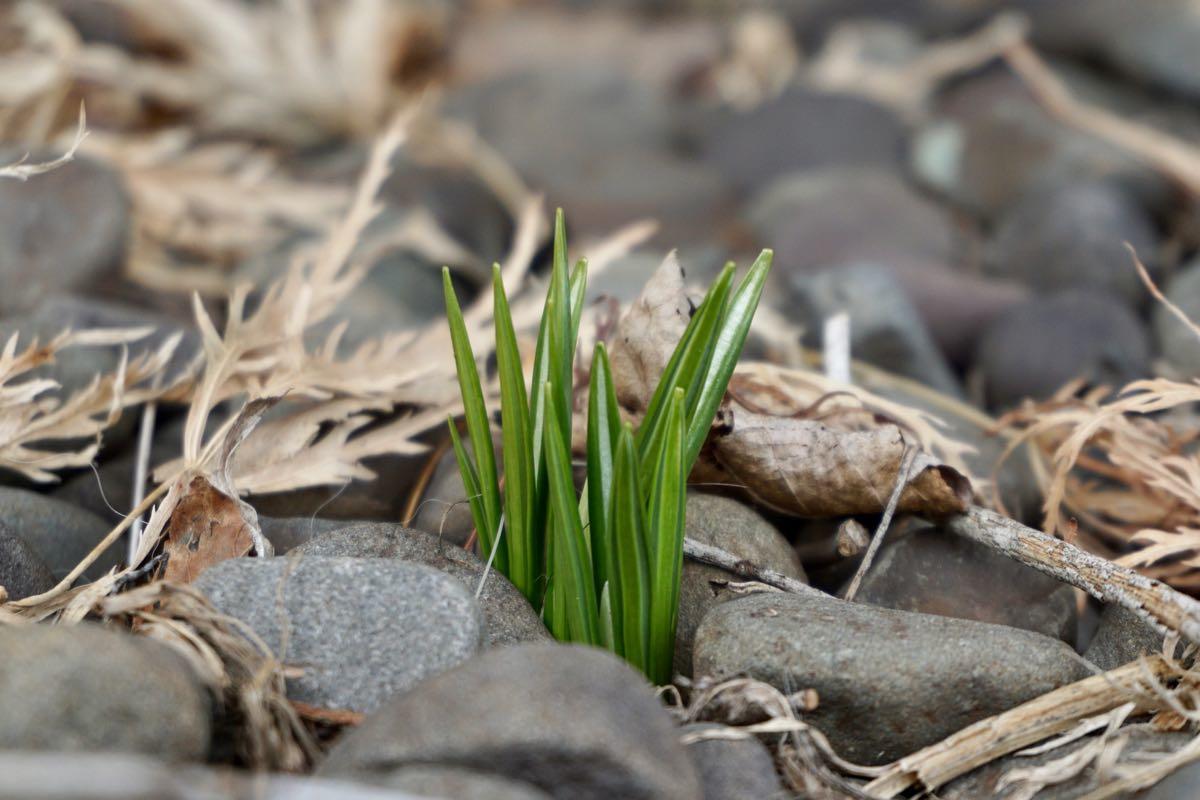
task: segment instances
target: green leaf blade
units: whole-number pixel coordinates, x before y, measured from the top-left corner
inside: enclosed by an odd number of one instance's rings
[[[686,488],[687,472],[684,467],[685,423],[685,391],[676,387],[664,426],[665,438],[654,473],[649,503],[648,544],[651,566],[651,593],[649,617],[649,661],[647,672],[652,681],[661,684],[670,682],[677,624],[685,526]]]
[[[733,294],[714,343],[712,354],[703,379],[701,393],[689,418],[685,451],[685,463],[689,472],[707,437],[718,407],[725,393],[744,345],[772,263],[773,255],[772,250],[763,250],[752,266],[743,282]]]
[[[497,471],[491,433],[482,387],[464,318],[447,268],[443,268],[443,287],[454,356],[469,438],[474,452],[481,509],[484,525],[477,527],[481,551],[486,559],[490,555],[499,529],[501,506]],[[501,549],[495,554],[495,567],[507,575],[507,554]]]
[[[568,437],[564,438],[554,403],[547,406],[547,425],[545,429],[545,450],[547,458],[547,474],[550,490],[550,507],[554,519],[552,552],[557,566],[555,579],[558,590],[563,590],[566,604],[565,611],[573,639],[593,645],[602,644],[598,613],[598,604],[589,552],[585,545],[573,480]],[[547,386],[547,394],[553,391],[552,387]]]
[[[534,483],[532,445],[527,396],[521,359],[507,297],[502,280],[500,267],[496,265],[493,270],[493,292],[497,366],[501,395],[501,423],[504,460],[504,507],[508,563],[507,575],[516,587],[531,601],[537,600],[537,580],[544,571],[541,531],[534,525],[533,514]]]
[[[632,430],[626,424],[619,437],[616,452],[612,521],[615,556],[615,588],[613,603],[614,618],[619,618],[622,633],[623,655],[631,664],[648,674],[650,637],[650,607],[651,585],[641,487],[636,450]]]

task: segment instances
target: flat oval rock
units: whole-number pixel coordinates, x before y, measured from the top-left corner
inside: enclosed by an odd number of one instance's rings
[[[883,764],[933,743],[973,723],[1091,674],[1079,657],[1061,641],[1017,628],[881,608],[824,597],[771,592],[753,595],[719,605],[708,614],[696,634],[693,674],[719,679],[745,674],[789,693],[814,688],[819,696],[819,707],[804,718],[824,733],[841,756],[860,763]]]
[[[0,750],[53,751],[99,751],[153,755],[175,760],[202,760],[208,751],[211,723],[209,698],[185,660],[167,646],[147,638],[84,623],[75,626],[59,625],[0,626]]]
[[[265,559],[242,558],[227,560],[208,569],[195,584],[219,610],[248,624],[283,663],[303,668],[303,675],[288,681],[288,697],[322,707],[370,712],[394,695],[473,656],[480,648],[484,633],[483,617],[472,595],[451,577],[423,565],[386,559],[287,557]]]
[[[453,670],[430,679],[388,703],[338,742],[318,771],[321,776],[378,782],[414,766],[448,765],[525,782],[560,800],[699,800],[701,787],[675,725],[643,677],[615,655],[594,648],[574,645],[528,644],[494,649]]]

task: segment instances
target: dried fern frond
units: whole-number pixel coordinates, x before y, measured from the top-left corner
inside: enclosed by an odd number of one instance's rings
[[[72,65],[81,44],[75,29],[45,3],[23,0],[0,11],[0,140],[37,144],[45,142],[55,130],[63,111],[63,103],[71,90],[74,80]]]
[[[118,419],[123,409],[146,401],[158,393],[149,381],[164,370],[180,341],[180,333],[167,338],[161,345],[130,360],[124,350],[118,367],[113,373],[95,376],[89,384],[64,400],[54,395],[58,382],[31,374],[39,367],[53,362],[55,355],[67,347],[124,345],[149,336],[150,328],[64,332],[42,346],[35,341],[19,351],[17,333],[10,336],[0,351],[0,469],[7,469],[38,483],[58,480],[53,471],[89,465],[98,450],[101,434]]]
[[[139,100],[186,114],[197,129],[210,133],[232,134],[282,143],[303,145],[343,136],[358,138],[373,136],[396,106],[398,93],[394,72],[413,48],[431,48],[444,32],[446,21],[438,6],[373,0],[349,0],[331,3],[314,0],[271,0],[249,4],[236,0],[99,0],[126,15],[131,25],[175,58],[139,57],[111,47],[87,46],[76,59],[76,77],[130,94]]]
[[[168,398],[189,402],[182,461],[158,467],[154,477],[163,481],[187,468],[202,471],[210,467],[230,422],[208,431],[210,415],[221,402],[233,398],[284,397],[278,408],[247,441],[233,463],[233,482],[242,494],[333,484],[374,477],[362,461],[374,455],[423,452],[416,437],[443,421],[457,406],[457,391],[448,333],[440,321],[423,330],[382,335],[345,354],[341,346],[346,324],[336,324],[316,347],[309,343],[313,327],[332,321],[340,305],[367,275],[367,267],[351,259],[379,208],[375,198],[387,176],[395,153],[407,139],[411,114],[400,114],[375,146],[345,216],[318,248],[297,252],[286,274],[265,290],[252,312],[246,312],[250,286],[240,286],[230,295],[225,328],[219,331],[196,296],[194,306],[202,344],[202,360],[195,380],[168,393]],[[512,254],[505,268],[517,290],[541,238],[540,204],[530,203],[519,221]],[[481,301],[468,312],[470,328],[487,353],[491,342],[486,330],[491,310]],[[391,419],[399,406],[418,409]]]
[[[1067,523],[1073,517],[1084,523],[1083,533],[1092,549],[1120,556],[1117,560],[1187,591],[1200,592],[1200,415],[1196,411],[1200,398],[1200,379],[1186,381],[1158,378],[1132,382],[1113,397],[1103,387],[1079,395],[1077,386],[1067,386],[1048,402],[1028,405],[1006,416],[1000,423],[1038,446],[1047,483],[1043,525],[1046,532],[1063,532],[1074,528]],[[1200,337],[1200,329],[1162,295],[1134,253],[1133,262],[1151,293]]]
[[[349,198],[349,190],[337,184],[303,182],[282,176],[278,168],[278,154],[261,146],[239,142],[197,144],[195,133],[173,127],[148,136],[95,133],[83,148],[86,154],[97,157],[119,170],[130,198],[132,220],[126,275],[149,288],[224,296],[230,290],[229,270],[235,265],[273,249],[293,233],[317,234],[331,228]]]

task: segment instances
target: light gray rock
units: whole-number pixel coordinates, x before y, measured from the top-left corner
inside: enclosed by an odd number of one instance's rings
[[[944,394],[961,398],[962,388],[901,284],[887,268],[878,264],[862,262],[836,266],[813,275],[793,273],[788,280],[790,318],[805,329],[805,339],[810,346],[820,347],[823,320],[845,311],[850,318],[850,352],[853,357],[900,375],[914,379]]]
[[[393,771],[380,778],[381,785],[426,797],[449,798],[456,800],[549,800],[550,795],[525,782],[459,767],[431,766],[412,766]]]
[[[116,275],[125,251],[130,209],[128,197],[117,170],[81,155],[71,163],[26,181],[6,180],[0,185],[0,282],[6,289],[0,299],[0,317],[29,310],[47,295],[65,289],[88,288]],[[45,152],[30,155],[32,161],[46,160],[62,154]],[[2,162],[7,163],[21,157],[22,153],[9,148]]]
[[[736,500],[717,495],[692,491],[688,493],[686,507],[686,536],[723,549],[740,558],[800,580],[805,580],[805,573],[798,557],[786,538],[754,509]],[[680,602],[673,667],[675,673],[690,676],[692,664],[692,647],[696,629],[705,615],[711,608],[729,597],[729,593],[720,591],[713,581],[743,580],[718,568],[684,559],[680,590]]]
[[[1189,379],[1200,374],[1200,341],[1194,332],[1162,304],[1155,303],[1152,312],[1152,324],[1158,350],[1172,367]],[[1167,284],[1165,293],[1168,299],[1185,313],[1193,321],[1200,320],[1200,260],[1194,260],[1182,268]]]
[[[56,581],[53,575],[39,556],[22,537],[15,535],[4,524],[0,522],[0,585],[4,590],[9,600],[15,600],[42,593],[53,587]]]
[[[244,771],[181,765],[144,756],[110,753],[0,751],[0,800],[224,800],[228,798],[263,800],[418,800],[429,797],[342,781],[328,781],[300,775],[280,774],[254,774]]]
[[[202,760],[209,749],[211,699],[192,674],[190,666],[166,646],[146,638],[104,629],[88,622],[73,626],[0,626],[0,749],[63,751],[108,751],[152,755],[177,760]]]
[[[934,527],[926,527],[885,542],[858,590],[857,601],[893,609],[975,620],[1030,630],[1070,643],[1074,642],[1077,620],[1073,588],[975,542]]]
[[[766,592],[720,604],[709,613],[696,633],[694,675],[721,678],[744,674],[790,692],[814,688],[821,705],[805,718],[827,735],[837,752],[850,760],[868,764],[885,763],[941,739],[969,724],[1091,674],[1077,655],[1062,642],[1027,631],[972,621],[892,610],[828,598]]]
[[[388,523],[364,523],[319,534],[295,550],[299,556],[378,558],[397,559],[420,563],[446,573],[458,581],[472,594],[477,592],[485,565],[471,553],[423,532]],[[478,600],[486,620],[488,645],[492,646],[550,639],[550,635],[540,618],[526,599],[503,575],[491,569]]]
[[[782,800],[790,795],[784,789],[776,772],[772,756],[762,742],[755,738],[739,739],[703,738],[687,743],[687,750],[702,783],[704,800],[739,800],[743,798],[755,798],[761,800]],[[681,732],[685,735],[696,735],[722,726],[701,723],[685,726]]]
[[[219,610],[248,624],[282,662],[303,667],[303,675],[288,682],[289,697],[323,707],[364,711],[375,710],[392,696],[473,656],[482,644],[484,629],[481,613],[471,594],[449,576],[419,564],[380,559],[292,557],[230,559],[208,569],[195,584]]]
[[[29,490],[0,486],[0,522],[27,542],[50,569],[56,579],[60,579],[72,570],[104,537],[112,527],[104,520],[89,512],[70,503]],[[96,578],[121,562],[121,547],[114,546],[105,551],[85,573],[85,577]]]
[[[532,644],[492,650],[454,670],[430,679],[388,703],[340,741],[317,772],[323,776],[367,778],[415,765],[447,764],[505,776],[532,784],[553,797],[580,800],[620,797],[629,800],[699,800],[701,788],[674,724],[643,677],[615,656],[595,648],[549,644]]]
[[[1164,635],[1142,620],[1134,613],[1117,604],[1113,603],[1105,606],[1101,613],[1098,625],[1084,653],[1084,657],[1102,670],[1111,670],[1135,660],[1144,655],[1151,655],[1161,652]]]

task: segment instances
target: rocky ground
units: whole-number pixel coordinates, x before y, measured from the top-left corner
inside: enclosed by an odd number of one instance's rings
[[[950,436],[976,447],[970,470],[987,480],[1006,441],[992,436],[996,417],[1051,397],[1071,380],[1115,387],[1157,374],[1190,379],[1200,367],[1200,341],[1138,278],[1130,246],[1173,305],[1200,320],[1200,230],[1188,182],[1150,157],[1055,117],[1010,66],[986,53],[942,73],[922,59],[1013,9],[1028,15],[1028,39],[1078,100],[1192,143],[1200,134],[1200,11],[1183,0],[1063,2],[773,2],[757,13],[684,1],[659,3],[410,4],[429,19],[405,68],[436,89],[438,114],[473,130],[508,177],[401,153],[379,195],[385,206],[372,231],[397,231],[417,208],[453,246],[426,238],[359,256],[374,268],[342,306],[347,346],[437,323],[443,311],[439,264],[450,261],[464,298],[486,290],[486,266],[507,256],[519,225],[503,186],[523,185],[565,209],[580,252],[645,217],[660,223],[652,238],[613,259],[588,287],[596,306],[633,301],[670,247],[699,286],[730,259],[746,265],[761,246],[776,250],[765,310],[778,322],[753,336],[747,357],[798,366],[795,344],[820,351],[824,320],[846,310],[861,383],[882,397],[944,416]],[[687,536],[820,590],[811,594],[737,589],[747,577],[689,560],[684,567],[673,687],[657,691],[611,654],[555,643],[522,594],[476,559],[461,478],[440,428],[421,435],[426,449],[369,456],[375,479],[250,495],[274,559],[232,558],[209,568],[190,586],[233,623],[205,641],[244,631],[285,666],[218,685],[165,641],[179,597],[25,626],[0,615],[0,798],[206,797],[703,798],[894,796],[862,793],[873,771],[847,769],[814,740],[852,764],[878,768],[1054,690],[1161,650],[1162,636],[1141,620],[924,518],[899,515],[852,602],[842,598],[863,549],[836,550],[838,519],[797,520],[711,483],[689,492]],[[95,142],[68,165],[24,181],[0,179],[0,339],[150,324],[154,335],[130,347],[133,357],[180,333],[170,369],[180,371],[204,348],[186,290],[207,286],[179,266],[263,287],[324,224],[215,252],[216,212],[171,209],[163,189],[194,174],[140,171],[107,140],[128,117],[112,94],[93,95],[80,67]],[[135,475],[142,411],[133,409],[109,427],[92,467],[64,468],[55,484],[0,470],[0,583],[11,602],[51,591],[141,498]],[[1091,795],[1133,765],[1176,757],[1172,773],[1138,796],[1158,800],[1200,796],[1191,718],[1148,717],[1143,707],[1047,754],[1003,755],[936,788],[939,798],[1136,796],[1129,791]],[[341,133],[274,143],[272,170],[297,186],[353,187],[372,138]],[[49,2],[79,39],[123,53],[162,55],[137,13],[114,3]],[[64,397],[120,366],[119,347],[64,350],[37,374],[61,383]],[[994,477],[1008,515],[1040,526],[1043,476],[1016,458]],[[263,133],[212,128],[141,98],[139,125],[193,125],[199,144],[261,146]],[[151,466],[182,456],[187,402],[164,397],[149,440]],[[170,278],[143,270],[147,229],[171,244]],[[108,548],[76,585],[124,565],[124,543]],[[10,127],[5,151],[55,154]],[[163,234],[150,210],[184,220]],[[1121,546],[1097,534],[1101,555],[1118,556]],[[195,253],[185,248],[184,226],[197,225]],[[232,181],[216,205],[238,206]],[[204,299],[219,314],[221,291]],[[857,519],[873,532],[879,514]]]

